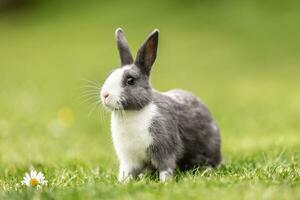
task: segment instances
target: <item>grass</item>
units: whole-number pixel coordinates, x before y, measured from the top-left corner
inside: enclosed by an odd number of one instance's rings
[[[125,185],[117,183],[114,175],[111,171],[97,167],[88,166],[82,163],[76,162],[63,167],[51,166],[38,166],[42,171],[43,169],[51,182],[49,186],[41,191],[38,191],[14,186],[15,180],[8,179],[4,181],[7,185],[1,183],[9,191],[2,195],[3,199],[8,197],[25,199],[34,197],[49,198],[49,199],[58,197],[63,199],[84,198],[121,199],[127,198],[148,199],[158,198],[161,199],[170,199],[175,198],[179,199],[189,198],[196,199],[200,198],[211,199],[237,199],[241,198],[248,199],[270,198],[283,199],[298,199],[299,197],[299,169],[299,156],[294,158],[295,152],[281,152],[280,154],[268,155],[261,153],[257,153],[241,157],[235,156],[217,169],[204,169],[193,172],[183,173],[178,172],[176,176],[172,182],[164,183],[160,183],[152,177],[145,177],[138,181],[129,183]],[[22,174],[25,170],[22,168],[18,169],[14,168],[6,171],[7,174],[14,173]]]
[[[0,193],[0,199],[180,199],[300,199],[300,131],[299,56],[300,46],[298,21],[300,7],[298,2],[290,0],[283,5],[278,1],[267,2],[251,1],[238,2],[234,0],[205,2],[189,1],[185,3],[167,1],[163,3],[153,2],[146,2],[139,4],[130,1],[126,3],[118,2],[112,3],[91,1],[83,5],[77,0],[71,4],[67,1],[59,4],[45,3],[19,13],[0,14]],[[113,33],[115,28],[120,26],[124,28],[132,50],[136,52],[147,32],[154,28],[160,28],[161,34],[158,59],[153,69],[152,84],[158,89],[162,91],[178,87],[191,91],[201,97],[211,110],[222,131],[222,148],[224,163],[216,169],[203,169],[186,173],[178,172],[173,180],[165,184],[159,183],[156,178],[147,176],[140,180],[126,185],[117,183],[116,178],[118,163],[112,145],[109,128],[109,114],[93,108],[95,90],[91,88],[94,83],[100,85],[111,69],[119,64]],[[25,173],[33,168],[44,172],[50,184],[39,191],[26,188],[19,185]],[[145,10],[153,10],[154,14],[145,15]]]

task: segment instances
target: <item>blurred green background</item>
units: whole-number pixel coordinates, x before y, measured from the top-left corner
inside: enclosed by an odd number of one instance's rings
[[[233,0],[207,0],[127,1],[29,0],[0,0],[0,157],[1,191],[11,191],[27,169],[34,167],[43,170],[47,169],[46,176],[55,176],[55,170],[60,171],[74,167],[83,166],[83,170],[98,167],[109,174],[115,175],[118,163],[112,145],[109,128],[109,113],[95,107],[97,99],[95,84],[100,87],[109,72],[120,63],[113,33],[118,26],[123,28],[134,54],[149,32],[155,28],[160,29],[160,40],[157,59],[152,72],[152,86],[161,91],[176,88],[186,89],[196,94],[208,105],[222,132],[222,149],[224,156],[224,163],[239,163],[239,158],[254,158],[261,155],[269,156],[271,163],[284,151],[288,164],[295,164],[297,170],[292,172],[296,179],[292,181],[299,192],[300,108],[300,95],[299,91],[300,79],[300,1],[294,0],[237,1]],[[68,183],[64,186],[81,186],[85,182]],[[52,178],[53,186],[56,179]],[[222,196],[227,193],[218,193]],[[281,190],[275,190],[280,194]]]

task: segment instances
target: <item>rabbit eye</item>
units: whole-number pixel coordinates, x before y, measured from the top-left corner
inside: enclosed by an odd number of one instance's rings
[[[135,81],[133,77],[129,77],[126,82],[128,86],[129,85],[134,85]]]

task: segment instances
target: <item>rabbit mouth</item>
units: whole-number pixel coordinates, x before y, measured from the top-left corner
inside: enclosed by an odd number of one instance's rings
[[[120,110],[124,110],[123,107],[122,103],[118,101],[110,100],[109,100],[105,99],[107,100],[102,100],[102,103],[104,107],[111,111]]]
[[[108,105],[104,105],[104,107],[108,109],[110,111],[125,110],[120,106],[114,106]]]

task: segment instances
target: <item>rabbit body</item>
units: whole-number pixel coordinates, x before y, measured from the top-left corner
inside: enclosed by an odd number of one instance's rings
[[[119,181],[125,181],[131,178],[135,178],[146,169],[154,169],[159,171],[160,180],[164,181],[171,177],[176,168],[183,170],[201,166],[208,166],[215,167],[220,163],[221,157],[220,146],[221,142],[219,129],[206,106],[194,95],[183,90],[177,89],[162,93],[151,88],[149,81],[150,71],[156,57],[158,38],[158,31],[156,30],[150,34],[140,49],[135,62],[134,62],[125,38],[121,29],[117,29],[116,34],[121,61],[122,66],[111,73],[105,82],[101,90],[101,99],[105,107],[112,109],[111,124],[112,136],[115,149],[120,162],[119,176],[118,177]]]
[[[153,104],[150,104],[141,110],[137,111],[126,111],[126,113],[121,113],[117,111],[113,112],[111,118],[111,128],[113,141],[116,152],[118,157],[120,161],[119,180],[121,181],[125,179],[131,175],[135,177],[140,173],[145,165],[149,160],[146,149],[153,143],[153,137],[150,131],[151,124],[155,114],[157,113],[156,108]]]

